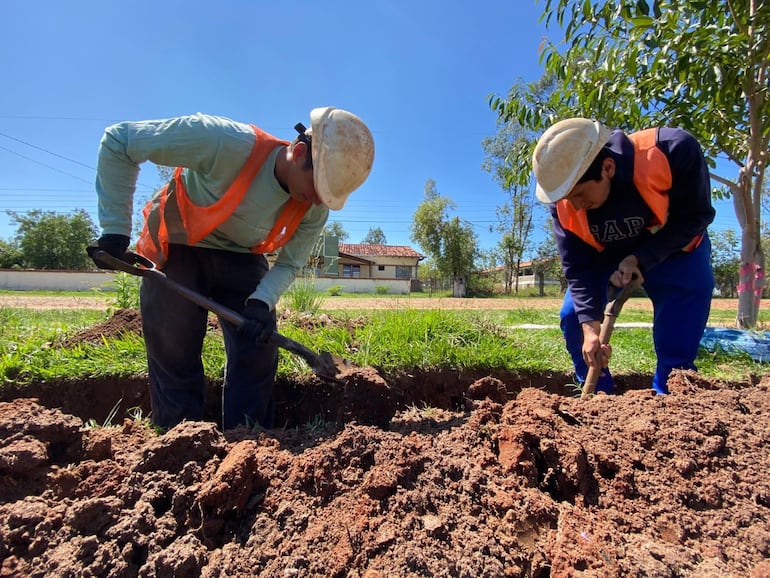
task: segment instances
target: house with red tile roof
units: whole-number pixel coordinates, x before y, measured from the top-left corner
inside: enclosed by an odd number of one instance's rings
[[[408,246],[394,245],[352,244],[338,243],[338,255],[324,255],[324,267],[319,268],[315,282],[317,290],[323,291],[332,286],[343,286],[342,292],[353,293],[371,293],[384,292],[388,294],[409,294],[417,284],[418,272],[418,263],[426,257]]]
[[[555,278],[550,273],[542,271],[542,266],[538,269],[536,261],[524,261],[519,264],[518,277],[518,290],[526,289],[539,288],[542,292],[546,286],[559,286],[563,292],[567,287],[562,287],[560,280]],[[496,290],[502,293],[510,292],[512,288],[506,286],[507,267],[501,265],[491,268],[478,271],[479,276],[491,279]],[[514,283],[513,278],[509,277],[509,283]]]

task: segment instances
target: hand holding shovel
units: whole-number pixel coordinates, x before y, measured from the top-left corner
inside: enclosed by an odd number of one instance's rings
[[[631,295],[640,285],[641,280],[635,275],[629,284],[622,288],[610,284],[608,291],[608,301],[605,307],[603,321],[600,328],[600,334],[599,336],[601,345],[608,345],[615,326],[616,319],[625,303]],[[602,368],[598,366],[589,366],[587,376],[582,389],[581,400],[593,395],[601,373]]]

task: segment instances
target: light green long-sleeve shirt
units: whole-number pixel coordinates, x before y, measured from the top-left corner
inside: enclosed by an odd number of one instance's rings
[[[185,167],[184,180],[190,201],[201,206],[209,206],[219,199],[233,182],[248,158],[254,142],[254,130],[247,124],[239,123],[226,118],[198,114],[170,119],[120,123],[107,128],[99,147],[96,189],[98,196],[98,215],[103,234],[118,234],[130,236],[132,228],[133,201],[140,165],[147,160],[160,165]],[[274,176],[275,161],[281,147],[277,147],[269,156],[252,182],[241,203],[230,217],[195,246],[245,252],[265,239],[289,197]],[[250,297],[267,302],[273,308],[282,294],[291,284],[297,273],[305,264],[328,218],[328,209],[322,205],[312,205],[289,242],[281,248],[276,262]]]

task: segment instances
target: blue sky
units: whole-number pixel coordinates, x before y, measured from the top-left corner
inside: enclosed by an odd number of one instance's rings
[[[94,183],[97,146],[105,127],[115,122],[168,117],[201,112],[253,123],[281,138],[291,139],[295,122],[307,123],[310,108],[329,105],[347,109],[364,119],[375,137],[375,162],[370,178],[330,220],[340,222],[354,243],[361,241],[371,227],[381,227],[389,244],[411,245],[409,226],[429,178],[435,181],[438,192],[456,202],[455,214],[472,223],[484,250],[496,244],[498,235],[487,232],[505,195],[481,166],[484,156],[481,141],[495,132],[495,116],[487,104],[489,94],[505,95],[518,78],[530,83],[542,75],[537,49],[547,32],[538,20],[543,7],[533,0],[482,0],[475,2],[436,0],[295,0],[267,1],[134,0],[127,2],[72,0],[68,2],[28,0],[2,3],[0,10],[0,48],[3,84],[0,105],[0,239],[10,239],[16,230],[5,211],[86,209],[97,223]],[[160,183],[157,171],[150,163],[143,165],[135,202],[136,208]],[[731,203],[719,203],[714,229],[738,228]]]

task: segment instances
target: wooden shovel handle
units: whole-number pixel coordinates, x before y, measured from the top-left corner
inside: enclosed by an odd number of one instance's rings
[[[623,306],[630,296],[639,287],[639,280],[635,276],[630,283],[619,291],[614,298],[608,301],[605,307],[603,321],[600,328],[600,344],[605,345],[609,344],[614,328],[616,320]],[[602,367],[589,366],[587,376],[582,388],[581,399],[584,399],[593,395],[600,376]]]
[[[213,312],[238,328],[246,321],[241,314],[228,307],[208,298],[181,284],[169,278],[161,271],[157,269],[152,261],[135,253],[127,252],[127,256],[132,262],[127,262],[117,258],[103,251],[96,251],[95,256],[104,264],[109,265],[112,269],[139,276],[152,278],[194,303],[207,310]],[[331,381],[340,382],[336,378],[336,370],[333,365],[327,362],[325,356],[318,354],[301,344],[275,331],[269,336],[269,342],[294,354],[304,359],[316,374]]]

